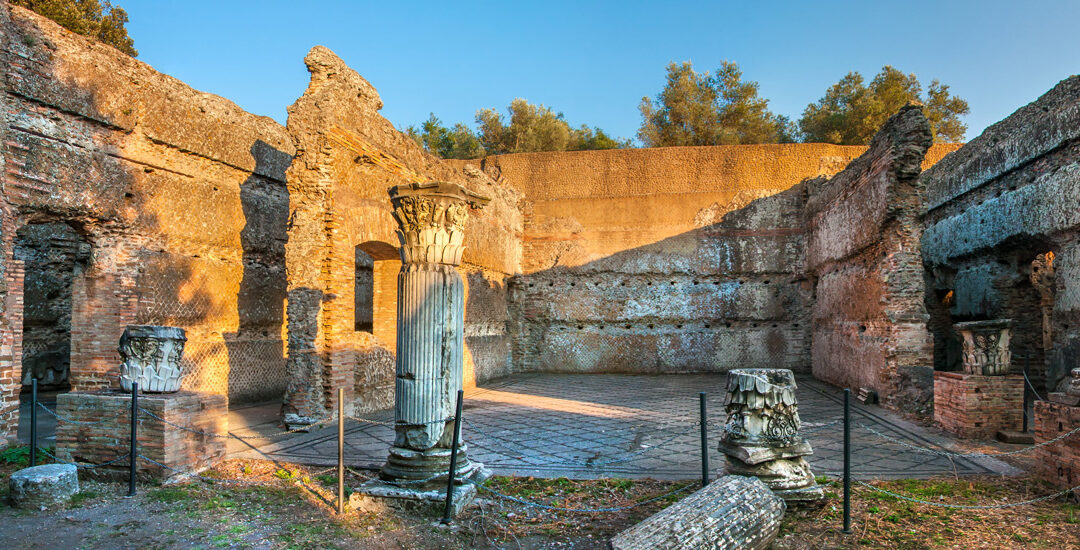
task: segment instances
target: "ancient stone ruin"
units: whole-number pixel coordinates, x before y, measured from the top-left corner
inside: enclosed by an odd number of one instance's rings
[[[17,437],[20,393],[32,379],[59,390],[58,409],[74,418],[125,418],[120,338],[128,326],[174,327],[184,333],[183,354],[156,386],[178,392],[147,395],[144,406],[172,422],[222,433],[230,405],[279,402],[284,424],[305,427],[341,408],[349,415],[395,407],[400,430],[384,474],[393,478],[419,477],[446,458],[422,453],[445,450],[447,401],[455,389],[519,373],[722,373],[738,369],[784,369],[880,397],[880,406],[936,420],[955,433],[991,438],[990,418],[1004,418],[1013,430],[1026,382],[1055,399],[1035,403],[1036,442],[1052,440],[1080,423],[1080,208],[1080,76],[1072,76],[966,144],[935,144],[923,109],[911,104],[893,115],[868,146],[794,144],[636,149],[500,155],[466,162],[437,159],[379,114],[383,101],[374,87],[331,51],[317,45],[304,59],[311,83],[289,109],[286,125],[244,111],[227,99],[207,94],[21,8],[0,1],[0,163],[4,167],[0,206],[0,430],[8,443]],[[115,458],[109,431],[59,425],[56,452],[69,459],[97,462]],[[1044,477],[1066,488],[1080,484],[1080,448],[1061,442],[1044,446]],[[171,458],[149,446],[146,455],[179,468],[197,469],[225,454],[219,443],[194,440]],[[965,347],[957,328],[1009,318],[1009,338]],[[423,287],[448,316],[437,320],[406,315]],[[798,437],[774,454],[798,472]],[[448,354],[437,358],[413,347],[426,340]],[[978,394],[985,408],[960,407]]]
[[[718,448],[727,458],[727,472],[734,475],[751,476],[760,479],[779,496],[790,502],[817,501],[823,497],[823,489],[818,486],[805,458],[813,453],[809,443],[799,435],[801,424],[796,393],[797,386],[792,371],[784,369],[737,369],[729,371],[726,404],[728,419]]]

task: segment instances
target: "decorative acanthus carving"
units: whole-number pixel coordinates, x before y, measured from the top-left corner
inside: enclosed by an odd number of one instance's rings
[[[181,361],[186,340],[184,328],[149,325],[128,325],[121,337],[118,349],[122,360],[120,382],[123,390],[131,391],[133,381],[138,382],[140,391],[169,393],[179,391],[183,375]]]
[[[965,322],[955,324],[955,328],[961,337],[963,353],[963,373],[989,376],[1003,376],[1009,373],[1011,362],[1010,342],[1011,338],[1011,319],[999,319],[997,320]]]
[[[785,369],[738,369],[729,372],[726,405],[728,420],[718,448],[727,456],[727,473],[758,477],[778,495],[789,501],[819,500],[823,495],[804,457],[812,454],[811,445],[798,435],[801,425],[795,392],[797,388],[792,371]]]
[[[408,264],[434,264],[459,265],[461,261],[464,233],[469,208],[480,208],[491,200],[471,192],[456,184],[433,182],[401,185],[389,189],[394,210],[393,214],[399,225],[398,231],[402,262]]]

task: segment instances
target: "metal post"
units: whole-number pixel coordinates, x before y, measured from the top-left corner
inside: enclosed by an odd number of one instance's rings
[[[463,401],[463,390],[458,390],[451,451],[449,472],[447,486],[447,491],[443,517],[441,523],[447,525],[451,523],[452,502],[458,449],[460,434],[460,425]]]
[[[36,378],[32,378],[31,412],[30,413],[30,467],[36,466],[38,441],[37,440],[37,411],[38,403],[37,390],[38,382]]]
[[[338,482],[338,497],[337,510],[340,515],[344,510],[344,409],[344,388],[339,388],[338,393],[338,465],[337,474]]]
[[[137,432],[138,410],[138,382],[133,380],[132,384],[130,422],[130,462],[129,466],[130,470],[129,477],[129,491],[127,496],[136,496],[137,451]]]
[[[845,388],[844,393],[844,412],[843,471],[843,534],[852,534],[851,526],[850,507],[850,460],[851,456],[850,447],[850,402],[851,390]]]
[[[1023,372],[1024,376],[1023,409],[1023,433],[1027,433],[1029,429],[1029,414],[1028,409],[1031,397],[1030,394],[1030,383],[1029,372],[1030,354],[1025,359]]]
[[[708,449],[707,426],[706,392],[699,392],[700,416],[701,464],[702,487],[709,485],[709,464]]]

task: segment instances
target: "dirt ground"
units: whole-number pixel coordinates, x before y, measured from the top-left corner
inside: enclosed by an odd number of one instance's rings
[[[481,498],[450,527],[440,526],[434,518],[399,512],[374,514],[350,510],[339,516],[334,509],[335,473],[261,461],[228,461],[207,475],[246,481],[241,485],[195,482],[160,485],[140,484],[138,496],[126,498],[127,483],[81,479],[82,492],[70,503],[43,510],[22,510],[0,505],[0,533],[6,549],[214,548],[487,549],[607,549],[610,537],[697,489],[696,483],[615,479],[580,481],[566,479],[494,478],[487,485],[500,493],[531,502],[565,508],[608,508],[644,503],[626,511],[600,513],[560,512],[525,506],[481,491]],[[853,535],[841,534],[841,499],[835,482],[828,482],[828,499],[818,507],[789,510],[774,547],[778,549],[829,548],[1080,548],[1080,504],[1062,498],[1016,508],[988,510],[955,510],[911,503],[858,486],[853,499]],[[904,480],[876,485],[923,500],[961,504],[993,504],[1019,501],[1054,492],[1051,488],[1027,478],[982,477],[924,481]],[[0,471],[5,477],[20,466],[0,459]],[[359,486],[361,472],[347,474],[346,486]]]

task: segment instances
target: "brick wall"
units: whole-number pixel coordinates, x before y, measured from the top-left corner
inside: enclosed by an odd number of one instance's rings
[[[1017,430],[1022,429],[1024,381],[1022,375],[992,376],[972,375],[953,372],[935,372],[934,377],[934,421],[945,430],[962,438],[993,439],[999,430]]]
[[[1063,489],[1067,489],[1080,486],[1080,434],[1076,434],[1059,442],[1041,447],[1036,452],[1036,475],[1041,478]],[[1034,414],[1035,444],[1048,441],[1080,427],[1080,407],[1045,401],[1036,401]]]
[[[75,422],[58,421],[56,432],[56,455],[63,460],[94,464],[104,463],[130,452],[130,421],[131,399],[129,395],[110,391],[61,393],[57,399],[57,411],[60,416]],[[182,471],[200,471],[212,466],[225,457],[226,439],[197,434],[171,426],[146,414],[140,414],[137,424],[138,453],[167,466]],[[169,394],[145,394],[139,396],[138,406],[167,421],[193,430],[222,434],[228,433],[228,400],[224,395],[182,391]],[[142,460],[138,465],[140,475],[161,478],[172,477],[175,473]],[[126,473],[128,460],[121,460],[118,465],[104,468],[103,472]]]

